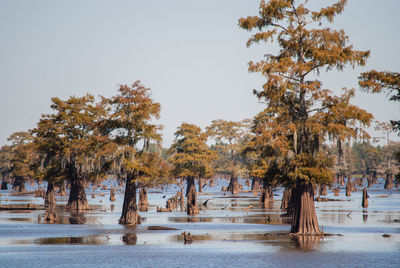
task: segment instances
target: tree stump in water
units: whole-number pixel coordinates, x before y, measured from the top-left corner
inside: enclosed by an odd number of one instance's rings
[[[351,183],[348,182],[346,185],[346,196],[351,196]]]
[[[177,192],[176,196],[180,206],[182,212],[184,209],[185,204],[184,202],[183,189],[181,189],[181,190]]]
[[[186,231],[181,234],[184,236],[184,244],[190,244],[194,241],[193,240],[192,236],[190,232],[188,234]]]
[[[367,192],[367,190],[365,187],[363,190],[362,205],[363,208],[367,208],[368,206],[368,200],[369,196]]]
[[[339,196],[340,192],[340,187],[339,186],[333,189],[334,195],[335,196]]]
[[[110,201],[113,201],[111,202],[116,201],[116,197],[115,194],[114,189],[111,188],[110,191]]]
[[[139,206],[147,206],[149,205],[148,196],[147,188],[141,188],[139,191]]]

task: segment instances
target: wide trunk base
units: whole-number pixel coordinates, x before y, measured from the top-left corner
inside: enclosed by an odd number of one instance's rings
[[[90,207],[87,200],[85,190],[83,186],[83,184],[81,180],[75,180],[71,182],[71,186],[69,198],[68,202],[66,206],[66,209],[72,212],[80,212],[90,210]]]
[[[294,194],[292,195],[294,207],[293,214],[293,219],[291,228],[290,233],[294,234],[311,235],[320,235],[321,233],[319,229],[316,213],[314,202],[314,190],[312,184],[308,182],[297,181],[296,186],[294,189]]]
[[[133,179],[133,178],[128,177],[126,182],[126,186],[125,190],[123,207],[121,216],[119,220],[119,224],[130,225],[139,224],[141,223],[141,219],[138,213],[138,209],[136,199],[136,184]]]

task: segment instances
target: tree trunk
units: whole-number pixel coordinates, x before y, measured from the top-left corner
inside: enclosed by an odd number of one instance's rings
[[[140,217],[138,214],[138,211],[136,199],[136,183],[133,175],[129,175],[126,180],[126,184],[122,214],[120,219],[119,220],[119,224],[141,224]]]
[[[321,184],[319,188],[319,195],[321,195],[326,196],[327,194],[327,186],[325,184]]]
[[[351,196],[351,183],[349,182],[347,182],[346,187],[346,196]]]
[[[53,182],[48,181],[47,190],[45,198],[45,205],[52,205],[56,203],[54,187]]]
[[[238,179],[237,177],[232,175],[230,181],[229,185],[227,190],[231,192],[233,194],[238,194],[239,192],[239,188],[240,190]]]
[[[294,195],[292,195],[294,207],[293,214],[293,219],[291,228],[290,233],[301,234],[316,235],[320,235],[314,202],[314,192],[312,184],[308,182],[303,182],[297,179],[296,186],[293,190]]]
[[[59,190],[58,194],[62,196],[65,196],[66,194],[66,189],[65,185],[64,180],[61,180],[59,184]]]
[[[262,193],[260,197],[260,202],[263,208],[269,207],[267,206],[272,203],[273,203],[274,199],[272,188],[271,186],[264,186],[263,189]]]
[[[139,190],[139,211],[143,212],[148,211],[148,205],[149,205],[147,193],[147,188],[144,187]]]
[[[58,217],[56,213],[56,206],[55,202],[53,203],[49,203],[46,207],[45,217],[44,219],[46,223],[55,223],[58,219]],[[53,195],[55,194],[53,188]]]
[[[340,187],[339,186],[333,189],[334,195],[335,196],[339,196],[340,192]]]
[[[363,208],[367,208],[368,206],[368,200],[369,196],[367,192],[367,190],[365,187],[363,190],[362,205]]]
[[[1,190],[7,190],[8,188],[7,183],[4,178],[2,181],[1,188]]]
[[[189,186],[187,197],[187,214],[190,215],[195,215],[199,213],[196,201],[196,189],[195,185],[194,178],[188,178],[188,188]]]
[[[145,206],[149,205],[148,197],[147,192],[147,188],[143,187],[145,188],[141,188],[139,192],[139,205]]]
[[[283,193],[281,206],[281,210],[287,210],[289,206],[291,196],[291,192],[292,190],[288,188],[285,188],[284,192]]]
[[[76,178],[71,178],[70,186],[70,190],[69,199],[67,204],[66,209],[73,212],[79,212],[87,210],[91,210],[87,200],[85,190],[83,186],[83,179],[74,177]]]
[[[202,192],[203,186],[203,179],[200,177],[198,180],[198,192]]]
[[[259,187],[259,179],[257,178],[252,178],[252,184],[251,189],[252,191],[254,196],[258,195]]]
[[[110,201],[113,201],[111,202],[116,201],[116,198],[115,193],[113,188],[111,188],[110,191]]]
[[[384,188],[385,189],[392,189],[394,185],[393,181],[392,174],[387,174],[386,177]]]
[[[13,190],[16,190],[14,191],[20,192],[20,193],[25,191],[25,181],[23,177],[19,176],[17,176],[14,181],[13,186]]]

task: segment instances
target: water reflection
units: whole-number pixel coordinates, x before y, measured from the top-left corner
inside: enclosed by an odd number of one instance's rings
[[[296,248],[298,248],[304,250],[304,249],[309,250],[313,248],[315,246],[319,244],[322,239],[322,236],[317,236],[298,235],[292,237],[292,238],[295,243]]]
[[[58,237],[42,238],[34,239],[32,243],[42,245],[55,244],[78,244],[85,245],[83,244],[94,245],[102,245],[107,243],[107,240],[102,236],[97,235],[95,236],[91,236],[71,237]]]
[[[69,223],[72,224],[85,224],[87,220],[84,214],[85,213],[71,213],[70,217],[69,218]]]
[[[368,218],[368,210],[363,210],[363,222],[366,223]]]
[[[122,236],[122,241],[125,243],[123,244],[130,245],[136,245],[137,241],[137,235],[134,233],[128,233]]]
[[[58,216],[56,212],[56,206],[53,202],[53,204],[50,204],[46,205],[45,212],[45,214],[44,221],[49,224],[54,224],[58,222]]]

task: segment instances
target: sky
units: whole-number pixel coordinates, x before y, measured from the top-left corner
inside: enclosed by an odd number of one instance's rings
[[[117,93],[118,85],[131,84],[138,79],[152,90],[153,99],[161,104],[161,117],[158,122],[163,125],[163,144],[166,148],[171,144],[177,127],[183,122],[196,124],[204,128],[214,119],[239,120],[252,117],[264,108],[252,93],[252,89],[260,89],[264,81],[260,75],[248,73],[247,64],[250,60],[258,60],[275,49],[269,43],[246,48],[246,42],[251,33],[238,28],[238,18],[257,14],[260,0],[116,0],[112,1],[106,0],[0,0],[0,146],[7,143],[7,139],[13,132],[33,129],[42,114],[51,112],[50,105],[52,97],[67,98],[72,95],[81,96],[87,93],[109,97]],[[369,111],[381,122],[400,118],[399,103],[389,102],[385,94],[365,94],[358,89],[357,82],[358,73],[372,69],[400,72],[400,32],[398,20],[399,0],[349,0],[344,12],[336,18],[332,28],[344,29],[350,37],[350,41],[356,50],[372,50],[366,66],[353,69],[349,67],[342,72],[321,73],[320,78],[326,88],[338,90],[344,87],[357,88],[357,93],[353,103]],[[381,134],[371,129],[371,136],[381,136]],[[311,5],[318,1],[310,0]],[[392,139],[399,139],[395,134]],[[325,1],[329,4],[335,1]]]

